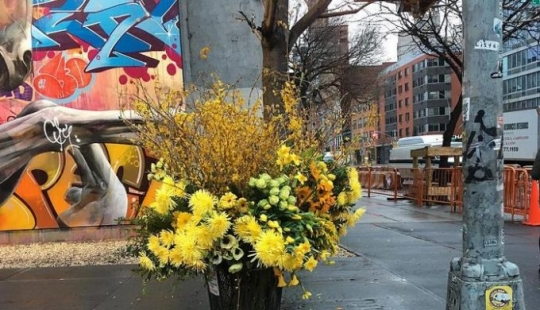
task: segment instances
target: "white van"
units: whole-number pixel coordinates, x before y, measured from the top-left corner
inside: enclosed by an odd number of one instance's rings
[[[397,141],[397,145],[390,150],[389,163],[412,163],[412,159],[410,155],[411,150],[419,149],[428,146],[442,146],[443,138],[443,134],[437,134],[435,135],[430,135],[407,137],[401,138]],[[451,147],[462,147],[462,142],[451,142]],[[448,162],[453,162],[453,158],[448,158]]]

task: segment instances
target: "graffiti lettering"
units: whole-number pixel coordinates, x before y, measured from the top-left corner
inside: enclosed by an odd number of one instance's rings
[[[21,86],[18,87],[11,91],[4,91],[0,90],[0,98],[18,99],[18,100],[31,101],[33,98],[33,90],[31,86],[26,83],[23,82]]]
[[[62,127],[59,123],[58,119],[56,117],[51,120],[46,120],[43,125],[43,130],[46,137],[49,142],[60,145],[60,151],[63,151],[64,144],[67,142],[71,145],[71,138],[72,126],[66,124]],[[52,132],[50,132],[50,128],[52,128]]]
[[[86,72],[97,72],[111,68],[126,67],[156,67],[160,61],[143,54],[147,52],[171,49],[180,55],[180,41],[178,25],[178,7],[177,0],[146,1],[124,0],[105,1],[101,0],[33,0],[34,6],[44,8],[45,15],[36,20],[32,29],[33,46],[35,50],[63,50],[88,45],[99,51],[93,57],[85,69]]]

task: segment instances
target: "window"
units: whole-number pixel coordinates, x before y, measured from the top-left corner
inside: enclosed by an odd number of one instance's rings
[[[409,98],[405,98],[405,106],[407,107],[409,104]]]
[[[402,106],[402,100],[399,100],[398,103],[398,107],[401,108]]]
[[[405,83],[404,87],[406,92],[407,91],[409,90],[409,83]]]
[[[402,92],[402,87],[400,84],[398,87],[398,94],[401,94]]]
[[[409,75],[409,68],[405,68],[404,75],[407,76]]]
[[[399,123],[402,123],[402,114],[400,114],[399,117]]]
[[[410,136],[409,128],[407,128],[409,127],[405,128],[405,132],[406,136]]]
[[[405,112],[405,121],[408,122],[409,122],[410,118],[410,115],[408,111],[406,114]]]
[[[399,137],[400,137],[404,136],[402,134],[402,129],[399,129]]]

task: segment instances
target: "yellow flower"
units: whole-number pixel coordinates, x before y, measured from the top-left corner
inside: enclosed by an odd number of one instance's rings
[[[303,256],[311,251],[311,246],[309,242],[305,241],[296,247],[296,254],[297,252],[299,256]]]
[[[246,198],[241,198],[237,200],[237,207],[239,212],[242,213],[247,213],[249,208],[249,206],[248,202]]]
[[[278,287],[285,287],[287,285],[284,279],[283,273],[282,275],[281,273],[278,277]]]
[[[259,218],[262,222],[266,222],[268,219],[266,214],[261,214]]]
[[[289,286],[295,286],[299,284],[299,281],[296,275],[297,274],[293,274],[291,281],[289,282]]]
[[[353,168],[349,168],[348,170],[349,184],[350,189],[351,187],[351,192],[349,196],[349,201],[353,202],[359,198],[361,197],[362,193],[361,188],[361,184],[360,184],[357,170]]]
[[[313,271],[314,269],[317,265],[317,261],[311,256],[310,257],[304,264],[304,267],[306,270]]]
[[[148,239],[147,246],[148,250],[149,250],[154,253],[155,252],[157,251],[160,246],[160,240],[158,236],[154,235],[150,235],[150,236]]]
[[[269,227],[277,229],[281,227],[280,226],[278,222],[276,221],[274,221],[270,220],[269,222],[268,220],[268,225]]]
[[[337,204],[340,206],[344,206],[348,204],[348,197],[346,192],[340,192],[337,198]]]
[[[167,183],[163,182],[160,187],[156,190],[155,201],[150,204],[150,207],[160,214],[166,214],[175,207],[175,203],[172,199],[174,192],[174,188]]]
[[[311,292],[307,291],[304,291],[303,295],[302,293],[302,299],[305,300],[310,299],[312,296]]]
[[[200,51],[200,55],[199,55],[202,60],[203,58],[203,60],[208,58],[208,54],[210,53],[210,47],[208,46],[203,47]]]
[[[161,267],[167,264],[169,260],[169,251],[167,248],[160,246],[154,254],[155,254],[159,261]]]
[[[235,207],[236,203],[237,196],[230,192],[228,192],[220,198],[218,205],[220,208],[225,210],[228,209]]]
[[[300,269],[302,266],[303,260],[303,256],[299,256],[287,253],[286,253],[283,258],[282,263],[282,268],[290,272]]]
[[[181,251],[176,247],[169,251],[169,260],[171,264],[175,267],[179,267],[181,266],[183,262],[183,258],[181,254]]]
[[[177,228],[178,229],[182,228],[189,222],[192,217],[192,214],[188,212],[174,212],[173,215],[173,227]]]
[[[189,203],[194,215],[203,215],[209,212],[213,209],[214,205],[216,202],[216,198],[212,194],[205,190],[197,190],[190,198]]]
[[[229,222],[229,217],[226,213],[222,212],[216,213],[218,212],[214,212],[210,218],[207,221],[209,229],[212,233],[213,237],[218,238],[223,236],[228,230],[231,225],[230,220]]]
[[[139,265],[144,269],[150,271],[152,271],[156,269],[156,267],[151,259],[143,252],[142,251],[139,255]]]
[[[209,227],[205,226],[198,226],[190,229],[188,234],[193,236],[198,247],[202,250],[211,248],[214,243],[214,241],[218,238],[215,234]]]
[[[295,176],[295,177],[300,183],[302,185],[307,181],[307,177],[305,177],[302,173],[298,172]]]
[[[234,228],[235,233],[244,241],[250,243],[254,243],[259,237],[262,232],[262,228],[254,217],[250,215],[246,215],[237,219]]]
[[[174,241],[174,233],[168,230],[162,230],[159,235],[159,240],[163,246],[164,245],[166,247],[170,247],[173,245]]]
[[[279,265],[281,258],[285,253],[285,242],[281,234],[274,231],[263,231],[254,245],[255,255],[263,265],[268,267],[275,266]]]

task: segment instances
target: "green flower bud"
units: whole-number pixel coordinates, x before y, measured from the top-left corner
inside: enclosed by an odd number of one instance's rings
[[[276,205],[278,204],[280,200],[278,196],[272,195],[268,198],[270,204],[275,206]]]
[[[255,187],[256,185],[256,180],[258,180],[252,177],[249,179],[249,181],[248,185],[251,187]]]
[[[276,186],[277,187],[272,187],[269,192],[270,195],[278,196],[280,193],[280,191],[278,187]]]
[[[281,201],[280,200],[279,205],[280,210],[286,210],[288,207],[288,203],[285,201]]]
[[[269,174],[265,173],[264,173],[260,175],[260,178],[266,180],[264,181],[268,181],[272,180],[271,176]]]
[[[216,252],[212,258],[212,263],[215,265],[219,265],[222,261],[223,258],[222,258],[221,254],[217,253]]]
[[[279,194],[279,196],[282,200],[287,201],[290,195],[290,191],[285,188],[282,188]]]
[[[257,203],[258,208],[259,207],[265,208],[264,207],[268,205],[269,205],[269,204],[268,200],[264,199],[263,199],[261,200]]]
[[[238,242],[235,236],[230,234],[224,236],[220,243],[221,248],[226,249],[230,249],[238,245]]]
[[[272,180],[269,182],[269,186],[273,188],[275,188],[279,187],[280,184],[279,183],[277,180]]]
[[[262,189],[266,188],[267,182],[263,179],[257,179],[255,184],[257,188]]]
[[[287,200],[290,205],[295,205],[297,201],[296,197],[294,196],[289,196]]]

